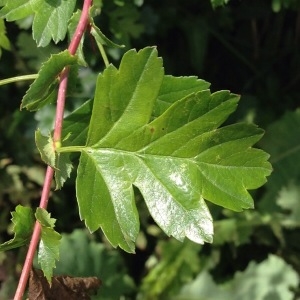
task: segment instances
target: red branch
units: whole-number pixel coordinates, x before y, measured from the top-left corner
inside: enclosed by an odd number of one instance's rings
[[[34,255],[40,239],[41,227],[39,222],[36,222],[34,228],[30,243],[24,264],[15,295],[13,300],[21,300],[25,291],[29,276],[33,261]],[[67,66],[60,75],[60,81],[57,99],[56,115],[55,120],[53,140],[54,140],[54,144],[61,140],[62,127],[65,103],[66,93],[68,81],[69,68]],[[73,36],[68,49],[70,54],[74,55],[79,45],[81,39],[86,29],[89,18],[89,9],[92,4],[92,0],[84,0],[84,3],[80,19],[75,32]],[[40,203],[39,207],[45,209],[47,208],[54,171],[51,167],[48,166],[46,172]]]

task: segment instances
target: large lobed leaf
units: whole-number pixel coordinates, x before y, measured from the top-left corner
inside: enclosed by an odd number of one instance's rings
[[[237,211],[253,207],[253,201],[247,190],[256,188],[262,185],[271,171],[271,166],[267,161],[268,155],[262,151],[250,147],[262,137],[263,131],[254,125],[238,124],[218,128],[236,108],[239,97],[224,91],[212,94],[206,89],[208,84],[194,78],[176,78],[164,75],[161,59],[157,57],[157,49],[148,47],[138,52],[131,50],[124,55],[119,70],[111,65],[98,77],[91,120],[87,137],[86,146],[82,147],[76,186],[81,219],[85,220],[86,225],[92,232],[101,227],[106,236],[113,246],[118,246],[133,253],[135,241],[139,230],[139,220],[134,198],[133,186],[137,187],[142,194],[153,218],[166,234],[182,241],[186,237],[198,243],[211,242],[213,234],[212,218],[204,199],[227,208]],[[169,94],[170,101],[165,100]]]

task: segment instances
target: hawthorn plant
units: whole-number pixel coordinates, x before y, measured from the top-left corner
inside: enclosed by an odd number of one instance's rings
[[[47,46],[52,40],[56,43],[65,39],[67,32],[71,38],[68,49],[50,57],[42,66],[38,74],[18,77],[2,80],[1,84],[22,80],[34,80],[22,100],[20,108],[35,111],[51,103],[57,103],[54,130],[45,137],[38,128],[35,133],[36,145],[47,168],[39,207],[34,211],[30,208],[18,205],[12,215],[15,235],[13,239],[1,245],[0,250],[4,251],[29,244],[28,252],[14,299],[21,299],[25,291],[34,256],[37,249],[39,264],[47,281],[51,282],[56,261],[59,257],[60,234],[54,230],[55,221],[46,210],[53,177],[57,189],[61,189],[71,173],[73,168],[72,153],[79,153],[76,180],[76,192],[80,218],[91,233],[101,229],[112,246],[134,253],[136,240],[139,232],[139,216],[135,201],[134,187],[139,190],[153,219],[166,234],[182,241],[186,238],[201,244],[213,241],[213,220],[207,205],[207,201],[234,211],[240,211],[254,207],[253,200],[248,191],[262,186],[272,169],[266,152],[252,147],[263,136],[263,130],[252,124],[239,123],[223,126],[224,121],[237,109],[239,96],[224,90],[211,93],[207,82],[196,77],[176,77],[164,74],[163,61],[158,55],[156,47],[146,47],[140,50],[131,49],[124,54],[118,67],[108,62],[104,47],[122,47],[109,40],[96,25],[93,19],[99,11],[90,0],[85,0],[82,9],[75,12],[76,0],[61,1],[25,0],[0,0],[0,16],[8,21],[15,21],[33,15],[32,27],[33,37],[39,47]],[[93,37],[105,64],[105,69],[98,75],[94,96],[64,119],[65,98],[76,81],[76,72],[79,67],[87,67],[83,51],[85,32]]]

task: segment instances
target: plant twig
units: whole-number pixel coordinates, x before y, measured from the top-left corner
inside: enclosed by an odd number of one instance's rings
[[[31,240],[24,264],[15,295],[13,300],[21,300],[24,294],[32,265],[34,254],[36,250],[38,243],[40,239],[41,228],[40,224],[36,221]],[[65,99],[67,87],[68,79],[69,68],[67,66],[62,72],[60,76],[60,83],[58,92],[56,113],[54,129],[54,147],[56,144],[56,142],[60,142],[61,138],[62,127],[65,103]],[[81,39],[86,29],[89,18],[89,9],[92,4],[92,0],[84,0],[84,3],[80,19],[78,25],[70,43],[68,50],[73,55],[75,54]],[[47,166],[46,174],[39,207],[46,209],[48,204],[48,202],[54,171],[51,167]]]
[[[9,78],[1,80],[0,81],[0,86],[3,85],[10,83],[22,81],[27,80],[33,80],[37,78],[38,76],[38,74],[32,74],[28,75],[23,75]]]

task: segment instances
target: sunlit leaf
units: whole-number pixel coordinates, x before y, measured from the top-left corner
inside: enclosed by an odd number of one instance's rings
[[[190,94],[182,91],[183,98],[175,99],[181,93],[177,84],[174,88],[175,95],[168,107],[161,110],[159,116],[153,120],[153,110],[163,84],[164,76],[161,59],[157,57],[156,48],[145,48],[137,53],[133,50],[126,53],[123,58],[119,70],[111,65],[98,77],[93,109],[86,145],[82,147],[76,186],[81,219],[85,220],[86,225],[92,232],[101,227],[106,236],[113,246],[119,246],[127,251],[133,252],[136,238],[139,231],[139,221],[134,199],[133,185],[139,189],[153,218],[166,234],[172,236],[181,241],[186,237],[198,243],[211,242],[213,232],[211,216],[204,199],[230,209],[238,211],[253,207],[253,201],[247,190],[259,187],[266,181],[266,176],[270,174],[270,165],[267,161],[268,155],[262,151],[250,147],[261,138],[263,131],[253,125],[239,124],[218,128],[236,108],[239,97],[226,91],[211,94],[209,90],[203,90],[206,83],[191,79],[183,79],[182,87],[183,91],[188,85],[192,90]],[[191,86],[190,81],[201,90],[197,93]],[[172,99],[171,86],[168,84],[168,91]],[[169,81],[180,82],[169,77]]]

